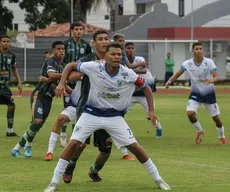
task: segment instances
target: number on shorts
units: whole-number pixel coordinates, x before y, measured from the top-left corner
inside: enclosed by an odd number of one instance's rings
[[[216,102],[214,105],[215,110],[219,109],[218,108]]]
[[[127,129],[130,135],[132,135],[132,130],[131,132],[130,128]]]

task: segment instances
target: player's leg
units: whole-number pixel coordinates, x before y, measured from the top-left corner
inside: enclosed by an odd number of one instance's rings
[[[21,139],[16,145],[11,152],[11,155],[16,157],[20,156],[20,152],[19,154],[20,149],[24,147],[24,155],[27,157],[31,157],[32,155],[31,144],[37,132],[39,131],[43,124],[44,120],[44,109],[45,109],[44,105],[39,97],[38,98],[36,92],[34,96],[32,93],[32,101],[31,105],[32,113],[32,121],[30,125],[26,131],[23,135]]]
[[[49,140],[49,144],[47,153],[44,160],[49,161],[53,159],[53,154],[56,143],[57,140],[60,133],[60,131],[63,125],[71,121],[72,122],[74,122],[76,118],[76,108],[71,106],[65,108],[58,117],[55,123],[51,132],[51,134]]]
[[[213,104],[204,104],[204,105],[206,109],[207,110],[214,121],[215,122],[217,131],[219,135],[219,140],[220,140],[222,144],[226,144],[227,142],[227,140],[224,133],[224,127],[221,120],[219,114],[220,116],[220,111],[219,107],[217,103]]]
[[[199,144],[202,140],[202,136],[204,133],[204,131],[197,117],[197,113],[199,108],[201,105],[202,104],[198,102],[190,99],[187,104],[187,108],[186,108],[188,119],[189,117],[189,120],[196,129],[197,131],[196,144]]]
[[[59,182],[67,167],[74,153],[80,153],[80,147],[91,134],[93,132],[97,130],[100,122],[99,122],[97,117],[87,114],[83,113],[77,122],[71,136],[70,141],[67,146],[63,151],[60,157],[56,167],[54,171],[54,176],[53,174],[52,180],[50,184],[45,190],[45,192],[55,191]]]
[[[106,131],[110,134],[117,148],[119,148],[123,146],[126,146],[128,150],[132,152],[136,157],[143,165],[152,177],[158,186],[163,190],[170,190],[170,189],[169,185],[165,182],[159,174],[159,173],[156,167],[143,148],[137,143],[135,138],[131,130],[125,121],[122,117],[116,117],[108,119],[108,126],[106,127]]]

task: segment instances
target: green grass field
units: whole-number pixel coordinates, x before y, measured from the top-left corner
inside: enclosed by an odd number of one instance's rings
[[[161,139],[154,139],[155,132],[154,128],[146,121],[144,111],[141,106],[137,105],[125,118],[132,129],[138,141],[147,151],[157,166],[162,176],[172,186],[172,191],[179,192],[212,192],[229,191],[230,166],[229,163],[230,155],[229,151],[230,145],[221,146],[216,130],[215,126],[203,107],[199,112],[200,120],[206,132],[202,142],[199,146],[195,144],[196,131],[190,124],[186,116],[185,109],[188,95],[156,95],[157,113],[162,124],[164,137]],[[33,145],[33,157],[30,159],[18,159],[10,156],[10,151],[20,138],[6,138],[5,134],[6,130],[6,106],[0,106],[0,125],[1,129],[0,136],[0,192],[8,192],[17,191],[25,192],[29,191],[40,192],[44,190],[50,181],[59,156],[62,150],[59,145],[59,141],[55,152],[54,161],[46,163],[43,159],[46,152],[51,129],[53,124],[62,108],[62,100],[55,98],[50,115],[46,123],[37,136]],[[67,192],[71,191],[84,192],[147,192],[160,191],[156,187],[152,179],[138,161],[128,162],[121,159],[121,154],[114,146],[112,154],[108,162],[100,174],[103,179],[102,183],[92,183],[88,177],[88,170],[91,164],[93,163],[98,152],[96,148],[89,146],[85,151],[79,161],[72,183],[67,185],[61,181],[59,185],[59,191]],[[23,98],[15,98],[16,109],[14,130],[21,135],[27,128],[31,119],[31,114],[29,104],[29,97]],[[218,100],[222,114],[221,116],[224,123],[227,137],[229,136],[230,115],[229,100],[229,95],[217,94]],[[69,126],[67,132],[70,137],[71,127]]]

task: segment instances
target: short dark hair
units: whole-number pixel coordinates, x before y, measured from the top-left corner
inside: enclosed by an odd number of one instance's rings
[[[0,41],[2,38],[6,38],[10,39],[10,37],[8,35],[4,34],[2,35],[0,35]]]
[[[113,37],[114,42],[115,41],[120,38],[123,37],[124,38],[125,37],[124,34],[120,33],[116,33]]]
[[[65,44],[61,41],[54,41],[52,44],[52,49],[53,49],[58,45],[63,45]]]
[[[45,51],[44,54],[49,54],[49,52],[47,51]]]
[[[105,30],[97,30],[93,35],[93,40],[95,41],[98,35],[103,34],[107,34],[109,36],[108,32]]]
[[[192,48],[193,50],[195,47],[196,46],[202,46],[203,48],[203,44],[199,42],[195,42],[197,43],[193,43]]]
[[[72,23],[70,27],[71,30],[75,29],[73,28],[76,27],[83,27],[84,30],[84,26],[80,23],[79,22],[77,23]]]
[[[125,44],[125,48],[131,45],[134,46],[135,46],[133,42],[128,42]]]
[[[106,47],[106,52],[109,52],[110,48],[117,48],[122,49],[120,48],[122,47],[117,44],[113,43],[109,45]]]

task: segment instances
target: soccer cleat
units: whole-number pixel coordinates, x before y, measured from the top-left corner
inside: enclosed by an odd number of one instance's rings
[[[156,129],[156,138],[162,138],[162,129]]]
[[[24,149],[24,156],[27,158],[31,158],[32,156],[32,147],[30,146],[26,146]]]
[[[61,136],[60,139],[60,144],[64,149],[66,147],[68,143],[67,144],[66,136]]]
[[[93,173],[89,172],[89,176],[93,181],[94,182],[101,182],[102,180],[102,179],[99,175],[98,173]]]
[[[219,139],[223,145],[227,144],[227,139],[224,137],[220,138]]]
[[[76,164],[69,164],[66,169],[65,173],[63,175],[63,181],[66,183],[70,183],[72,181],[73,173],[73,172],[75,168]]]
[[[200,132],[198,132],[197,135],[196,140],[196,144],[200,144],[200,143],[202,140],[202,135],[204,135],[204,132],[202,131]]]
[[[57,191],[57,184],[56,183],[52,183],[48,185],[48,187],[43,191],[46,192],[53,192]]]
[[[128,155],[124,155],[122,158],[122,159],[131,161],[136,160],[134,158],[127,154]]]
[[[12,148],[11,155],[12,156],[22,158],[24,156],[21,156],[20,151],[13,149]]]
[[[156,185],[162,190],[171,190],[170,186],[163,180],[161,179],[162,180],[155,181]]]
[[[6,136],[9,137],[19,137],[15,132],[9,133],[10,132],[6,132]]]
[[[48,152],[45,156],[44,160],[47,161],[52,161],[53,159],[53,154],[50,152]]]

